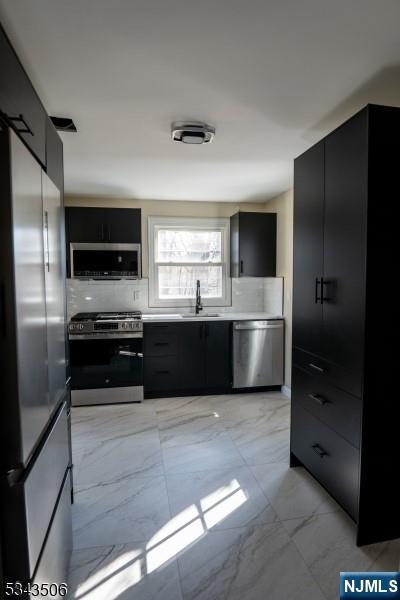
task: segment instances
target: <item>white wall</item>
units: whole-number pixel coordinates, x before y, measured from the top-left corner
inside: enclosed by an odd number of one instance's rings
[[[265,212],[277,212],[277,276],[283,277],[284,285],[283,313],[285,317],[286,334],[285,337],[285,384],[289,389],[291,386],[291,363],[292,327],[292,300],[293,278],[293,188],[266,202],[265,207]]]

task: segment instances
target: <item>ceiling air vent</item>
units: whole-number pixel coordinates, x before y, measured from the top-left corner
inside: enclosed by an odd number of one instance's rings
[[[71,118],[55,117],[50,116],[50,118],[53,124],[58,131],[67,132],[77,132],[76,126]]]
[[[174,122],[171,127],[171,135],[173,140],[187,144],[199,144],[210,143],[213,139],[215,135],[215,128],[203,123],[196,123]]]

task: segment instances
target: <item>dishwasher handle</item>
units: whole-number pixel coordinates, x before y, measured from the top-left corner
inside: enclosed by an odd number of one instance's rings
[[[248,322],[250,321],[238,322],[233,322],[233,330],[256,330],[277,329],[281,329],[285,326],[283,320],[271,320],[269,321],[256,321]]]

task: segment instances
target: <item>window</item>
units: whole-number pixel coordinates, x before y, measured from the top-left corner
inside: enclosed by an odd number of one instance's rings
[[[173,218],[149,217],[149,285],[151,306],[194,306],[196,291],[196,281],[200,279],[202,301],[204,305],[219,306],[230,304],[230,287],[228,283],[228,269],[229,253],[228,249],[229,231],[229,219]]]

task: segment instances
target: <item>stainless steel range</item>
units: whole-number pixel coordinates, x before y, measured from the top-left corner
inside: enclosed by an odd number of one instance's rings
[[[72,317],[68,326],[70,346],[70,357],[72,392],[72,402],[73,406],[134,402],[141,402],[143,398],[143,325],[140,311],[114,312],[79,313]]]

